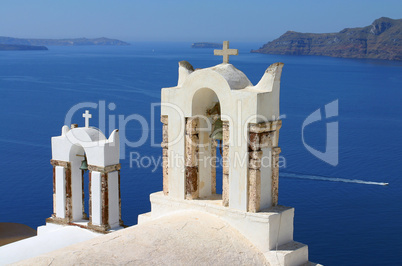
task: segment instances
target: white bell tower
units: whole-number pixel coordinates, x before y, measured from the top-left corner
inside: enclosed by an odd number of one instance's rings
[[[53,213],[51,217],[46,221],[52,223],[75,225],[97,231],[103,232],[123,226],[121,214],[120,174],[119,153],[119,133],[117,129],[113,131],[108,140],[100,130],[89,126],[89,120],[92,116],[87,109],[83,116],[85,119],[85,127],[78,127],[74,123],[70,129],[68,126],[63,126],[61,136],[52,137],[52,158],[51,163],[53,166]],[[84,171],[89,171],[89,213],[85,213],[84,208]]]
[[[214,215],[230,224],[255,245],[265,256],[270,265],[300,265],[308,262],[308,249],[306,245],[293,241],[293,226],[294,208],[278,205],[279,166],[278,161],[281,150],[278,145],[279,133],[282,123],[279,109],[280,79],[284,63],[275,63],[268,67],[257,85],[253,85],[244,73],[229,63],[229,55],[238,55],[237,49],[229,49],[229,43],[225,42],[222,50],[215,50],[215,55],[223,55],[223,63],[209,68],[195,70],[191,64],[186,61],[179,62],[179,75],[177,87],[163,88],[161,92],[161,121],[163,125],[163,191],[151,194],[151,212],[140,215],[138,221],[141,223],[180,211],[199,211]],[[221,177],[216,176],[217,153],[217,145],[222,153],[223,173]],[[216,178],[222,178],[222,194],[216,193]]]

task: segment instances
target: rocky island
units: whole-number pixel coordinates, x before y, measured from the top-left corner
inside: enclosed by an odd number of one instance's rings
[[[222,44],[216,43],[204,42],[201,42],[197,43],[193,43],[191,47],[192,48],[217,48],[221,49],[222,48]]]
[[[25,39],[21,38],[3,37],[0,36],[0,44],[9,45],[13,45],[42,46],[46,45],[51,46],[72,46],[95,45],[112,45],[114,46],[129,45],[129,43],[114,39],[104,38],[105,37],[92,39],[84,38],[62,39]]]
[[[6,44],[0,44],[0,51],[9,51],[26,50],[48,50],[48,48],[44,46],[38,46],[28,45],[24,45]]]
[[[358,28],[346,28],[337,33],[328,33],[320,34],[289,31],[273,41],[267,43],[257,50],[252,50],[251,53],[281,54],[286,55],[312,55],[351,58],[364,58],[394,60],[402,60],[402,19],[394,19],[383,17],[376,20],[369,26]]]

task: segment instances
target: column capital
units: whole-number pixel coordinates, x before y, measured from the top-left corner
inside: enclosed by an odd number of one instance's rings
[[[55,160],[51,159],[53,160],[50,160],[51,165],[56,166],[60,166],[65,168],[69,168],[71,167],[71,163],[67,161]]]
[[[167,125],[168,123],[168,116],[166,115],[161,115],[161,121],[162,123]]]
[[[88,170],[93,171],[99,172],[102,173],[107,173],[120,170],[121,168],[121,164],[114,164],[116,165],[103,166],[88,165]]]
[[[279,147],[274,147],[273,146],[272,151],[273,156],[278,155],[281,153],[281,148]]]
[[[282,125],[282,120],[274,120],[276,121],[272,121],[257,123],[250,123],[249,126],[249,132],[256,133],[261,133],[266,132],[275,131],[280,129]]]

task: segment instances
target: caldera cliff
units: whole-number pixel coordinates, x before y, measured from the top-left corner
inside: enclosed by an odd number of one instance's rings
[[[318,34],[289,31],[273,41],[267,43],[260,48],[250,52],[257,53],[293,55],[312,55],[351,58],[365,58],[395,60],[402,60],[402,19],[394,19],[383,17],[376,20],[369,26],[358,28],[346,28],[337,33],[328,33]]]

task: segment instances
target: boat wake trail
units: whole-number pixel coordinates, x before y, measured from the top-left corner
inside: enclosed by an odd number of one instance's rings
[[[280,172],[280,177],[296,178],[301,179],[317,180],[324,181],[339,182],[350,183],[354,183],[371,185],[375,185],[386,186],[390,183],[380,182],[367,181],[355,179],[348,179],[342,178],[328,177],[311,175],[301,174],[294,173]]]

